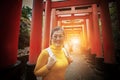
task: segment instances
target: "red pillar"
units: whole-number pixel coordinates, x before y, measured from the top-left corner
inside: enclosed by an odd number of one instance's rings
[[[58,26],[62,26],[62,20],[59,20],[58,22]]]
[[[50,27],[50,32],[51,34],[51,30],[58,25],[55,23],[57,22],[56,19],[56,9],[52,9],[51,12],[51,20],[50,24],[51,22]]]
[[[89,16],[89,22],[88,33],[89,41],[90,49],[92,54],[95,54],[95,47],[97,47],[93,45],[95,45],[94,41],[95,42],[94,37],[93,33],[94,34],[93,21],[92,17],[92,13],[90,13]]]
[[[87,31],[87,35],[88,47],[86,48],[90,49],[91,47],[91,46],[90,42],[91,44],[90,39],[90,24],[89,19],[86,19],[86,23]],[[89,18],[89,17],[88,16],[88,18]]]
[[[95,43],[94,41],[96,48],[95,46],[96,57],[102,57],[103,56],[102,53],[102,46],[101,42],[100,35],[99,25],[98,18],[97,5],[95,4],[92,5],[93,11],[93,23],[94,31],[94,35]]]
[[[87,48],[87,28],[86,23],[86,19],[83,19],[83,20],[82,33],[82,41],[81,45],[82,43],[82,47],[85,51]]]
[[[0,1],[0,68],[4,68],[11,65],[15,64],[17,61],[18,45],[19,34],[20,26],[20,20],[21,12],[22,4],[22,0],[4,0]]]
[[[44,0],[33,0],[33,4],[32,19],[31,29],[30,40],[30,47],[29,62],[31,64],[35,64],[38,56],[41,50],[42,35],[42,21],[43,7],[43,2],[42,1]]]
[[[106,0],[102,0],[100,4],[100,8],[101,16],[102,27],[103,41],[104,55],[104,62],[109,63],[114,63],[115,62],[115,58],[114,45],[112,33],[112,26],[111,28],[112,25],[111,24],[109,10],[108,4]]]
[[[87,29],[86,24],[86,20],[85,18],[83,24],[84,22],[83,33],[84,41],[83,39],[84,44],[83,44],[86,50],[87,47],[88,49],[87,38]]]
[[[45,26],[42,28],[44,28],[43,31],[43,41],[42,39],[43,44],[42,49],[47,48],[49,46],[50,38],[50,25],[51,11],[51,0],[46,0],[45,11]]]
[[[58,26],[58,21],[59,23],[58,16],[58,15],[56,15],[56,26]]]
[[[51,18],[51,28],[53,28],[57,26],[56,13],[56,9],[52,9]]]

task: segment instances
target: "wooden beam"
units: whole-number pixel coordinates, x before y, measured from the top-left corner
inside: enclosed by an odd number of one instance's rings
[[[73,10],[69,11],[56,11],[56,15],[57,15],[70,14],[77,14],[84,13],[88,13],[92,12],[92,8],[90,8],[86,9],[77,10],[71,11]]]
[[[72,30],[65,30],[65,32],[67,35],[72,34],[75,34],[73,35],[78,34],[79,34],[83,31],[81,30],[74,30],[70,29]],[[73,32],[74,32],[75,33],[73,33]]]
[[[72,16],[68,17],[58,17],[58,20],[66,20],[79,19],[85,19],[89,17],[90,16]]]
[[[78,27],[64,27],[65,30],[69,31],[70,30],[74,30],[72,29],[77,30],[82,30],[82,26]]]
[[[66,0],[68,1],[56,2],[52,2],[51,7],[54,8],[60,8],[64,7],[77,6],[83,5],[96,4],[100,2],[102,0]]]
[[[74,24],[70,23],[68,24],[62,23],[62,26],[70,26],[71,25],[76,26],[80,26],[84,23],[72,23]]]

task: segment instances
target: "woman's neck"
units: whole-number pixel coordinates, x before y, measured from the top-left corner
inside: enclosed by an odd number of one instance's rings
[[[53,49],[61,50],[63,46],[55,46],[53,43],[50,47]]]

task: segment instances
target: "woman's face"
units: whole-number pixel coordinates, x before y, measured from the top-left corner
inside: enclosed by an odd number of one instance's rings
[[[59,30],[57,32],[56,30],[53,34],[51,40],[53,45],[54,44],[56,46],[62,46],[64,42],[64,36],[63,31]]]

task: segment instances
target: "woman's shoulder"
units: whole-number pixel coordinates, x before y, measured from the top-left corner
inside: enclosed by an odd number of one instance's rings
[[[45,49],[43,49],[40,54],[43,55],[47,55],[48,57],[48,51]]]

